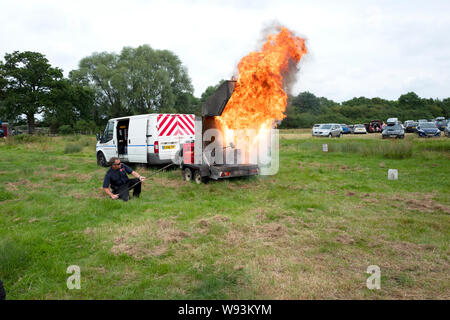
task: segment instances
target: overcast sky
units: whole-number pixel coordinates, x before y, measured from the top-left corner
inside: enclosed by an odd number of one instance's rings
[[[293,95],[305,90],[340,102],[356,96],[379,97],[396,100],[401,94],[412,91],[423,97],[441,98],[450,97],[450,0],[408,1],[299,1],[253,1],[166,1],[129,0],[125,1],[58,1],[42,0],[36,1],[0,0],[0,58],[14,51],[37,51],[46,55],[52,65],[62,68],[67,76],[69,71],[77,68],[79,60],[95,52],[119,52],[125,46],[136,47],[145,43],[156,49],[168,49],[177,54],[187,68],[195,89],[195,95],[199,96],[210,85],[214,85],[223,78],[229,79],[235,70],[239,60],[249,52],[257,49],[263,28],[274,20],[307,38],[309,53],[302,62],[297,83],[293,89]]]

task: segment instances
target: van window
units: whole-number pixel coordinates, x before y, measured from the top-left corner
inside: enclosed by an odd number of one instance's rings
[[[114,123],[109,121],[104,131],[101,141],[101,143],[105,143],[113,139]]]

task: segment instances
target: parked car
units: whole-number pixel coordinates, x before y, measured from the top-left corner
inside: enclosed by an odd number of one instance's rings
[[[420,122],[417,128],[417,132],[420,138],[421,137],[440,137],[441,133],[439,129],[437,128],[435,123],[433,122]]]
[[[403,139],[405,134],[405,132],[402,126],[402,125],[397,122],[388,122],[382,133],[382,139],[391,138],[398,138]]]
[[[382,132],[382,127],[383,123],[379,120],[372,120],[366,127],[366,131],[370,133],[381,132]]]
[[[444,130],[444,135],[450,138],[450,125],[447,125],[445,129]]]
[[[445,127],[446,129],[447,124],[447,120],[443,117],[440,117],[436,118],[436,125],[440,131],[444,131]]]
[[[348,125],[349,130],[352,135],[354,132],[355,125]]]
[[[350,128],[345,124],[341,124],[342,132],[343,134],[347,134],[351,133]]]
[[[313,133],[315,133],[313,132],[321,126],[321,124],[314,124],[312,130]]]
[[[418,122],[411,120],[407,120],[405,123],[405,132],[409,133],[416,132],[417,130]]]
[[[354,128],[353,133],[356,134],[367,134],[367,131],[365,125],[361,124],[358,124],[354,126]]]
[[[342,130],[341,125],[337,124],[331,124],[321,124],[319,128],[313,130],[312,136],[326,137],[330,137],[328,138],[335,137],[342,137]]]

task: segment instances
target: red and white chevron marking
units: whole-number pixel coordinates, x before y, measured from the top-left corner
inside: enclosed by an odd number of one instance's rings
[[[195,116],[190,114],[159,114],[157,118],[157,125],[159,129],[159,136],[176,136],[193,135],[195,134],[194,130]]]

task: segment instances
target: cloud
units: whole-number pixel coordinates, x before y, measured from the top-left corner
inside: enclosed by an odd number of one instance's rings
[[[53,65],[63,68],[66,74],[77,67],[79,61],[94,52],[109,51],[119,52],[123,47],[147,44],[157,49],[168,49],[177,54],[186,66],[198,97],[210,85],[214,85],[223,78],[229,78],[233,73],[239,60],[258,46],[262,28],[275,19],[308,39],[309,54],[302,63],[299,77],[293,93],[307,90],[316,94],[340,101],[357,96],[378,96],[394,100],[407,91],[414,91],[425,97],[447,97],[449,90],[450,44],[446,41],[450,27],[450,22],[446,15],[450,8],[450,1],[373,1],[369,3],[358,1],[235,1],[87,1],[67,2],[46,0],[42,1],[13,1],[0,4],[0,56],[15,50],[29,50],[43,52]]]

